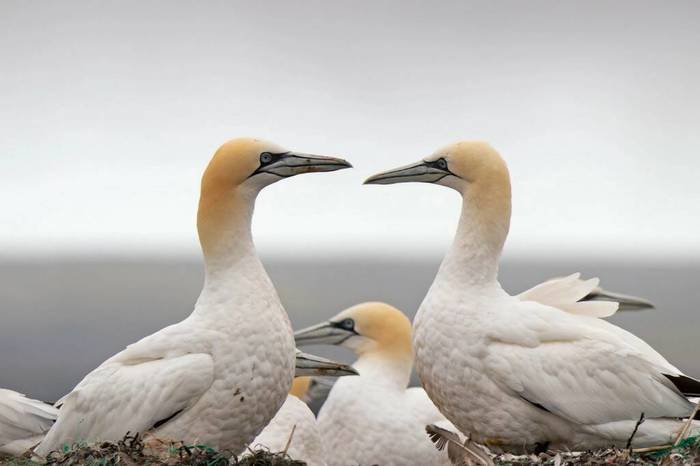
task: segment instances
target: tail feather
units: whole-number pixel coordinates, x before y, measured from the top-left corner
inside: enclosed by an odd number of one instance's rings
[[[646,299],[625,294],[608,291],[601,288],[597,287],[581,299],[581,301],[597,301],[616,302],[620,304],[618,310],[628,311],[629,310],[638,310],[651,309],[655,307],[653,303]]]

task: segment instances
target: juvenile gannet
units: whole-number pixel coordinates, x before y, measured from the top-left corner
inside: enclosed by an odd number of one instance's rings
[[[429,396],[447,418],[476,441],[497,449],[518,451],[548,444],[555,448],[592,448],[627,444],[642,413],[645,419],[634,436],[632,445],[640,447],[671,443],[682,426],[681,418],[690,416],[695,405],[687,399],[700,393],[700,382],[686,376],[638,337],[595,316],[509,295],[501,287],[497,280],[498,262],[509,228],[511,208],[511,187],[506,164],[494,149],[484,142],[461,142],[441,149],[418,163],[372,176],[365,183],[384,184],[415,181],[439,184],[456,189],[463,197],[462,213],[455,239],[440,267],[434,282],[419,309],[414,324],[414,342],[417,372]]]
[[[407,388],[412,370],[411,327],[409,319],[396,308],[384,303],[363,303],[343,311],[328,321],[295,332],[296,345],[321,344],[341,345],[354,351],[359,358],[353,365],[360,376],[340,378],[333,386],[318,415],[318,422],[327,451],[332,452],[327,464],[343,466],[352,464],[371,465],[451,465],[446,452],[436,450],[425,432],[426,425],[446,421],[421,388]]]
[[[52,426],[58,414],[58,410],[51,405],[40,401],[28,398],[24,395],[8,389],[0,389],[0,455],[20,455],[40,442],[43,436]]]
[[[331,171],[351,167],[345,160],[292,152],[270,143],[253,139],[236,139],[226,143],[217,150],[203,175],[197,223],[206,269],[204,286],[191,316],[142,339],[106,361],[82,380],[59,404],[61,408],[57,421],[36,450],[41,457],[64,444],[79,441],[118,440],[127,432],[151,432],[157,437],[202,443],[218,449],[241,451],[272,418],[284,401],[294,376],[295,345],[289,320],[254,248],[251,231],[251,222],[256,198],[261,189],[279,180],[302,173]]]

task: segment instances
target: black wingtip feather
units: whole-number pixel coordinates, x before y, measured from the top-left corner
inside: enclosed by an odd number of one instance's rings
[[[700,397],[700,381],[684,375],[672,376],[667,374],[663,374],[667,379],[671,381],[678,390],[684,395],[688,397]]]

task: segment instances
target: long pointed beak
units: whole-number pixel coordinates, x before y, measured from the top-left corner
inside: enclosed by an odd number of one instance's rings
[[[421,162],[382,172],[374,175],[365,180],[363,184],[391,184],[409,182],[417,182],[434,183],[439,181],[451,173],[429,165],[422,161]]]
[[[331,321],[326,321],[319,324],[308,327],[295,332],[295,343],[299,346],[319,344],[326,345],[340,345],[353,336],[358,334],[352,330],[348,330],[332,325]]]
[[[323,172],[329,172],[353,167],[349,162],[341,158],[308,154],[296,152],[287,152],[276,161],[259,169],[256,173],[268,173],[282,177],[289,177],[304,173]]]
[[[348,365],[317,356],[302,352],[297,350],[296,356],[295,377],[306,376],[329,376],[338,377],[348,375],[358,375],[357,371]]]

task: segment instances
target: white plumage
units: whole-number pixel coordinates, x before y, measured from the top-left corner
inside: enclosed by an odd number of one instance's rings
[[[522,292],[517,296],[524,301],[533,301],[556,307],[569,313],[597,317],[607,317],[615,313],[620,305],[616,302],[606,301],[583,301],[581,300],[598,288],[599,278],[593,278],[586,280],[580,280],[580,274],[576,273],[566,277],[551,279]]]
[[[272,144],[250,139],[237,139],[224,144],[215,154],[203,176],[198,216],[198,229],[206,266],[205,283],[193,313],[183,321],[165,328],[131,345],[96,368],[58,403],[61,407],[57,422],[35,451],[42,456],[67,443],[119,439],[128,433],[151,431],[156,437],[202,443],[219,449],[241,451],[269,421],[284,402],[294,374],[295,348],[290,323],[275,290],[258,257],[252,240],[251,223],[256,196],[262,188],[282,178],[313,171],[331,171],[350,166],[344,160],[290,152]]]
[[[689,416],[695,405],[687,398],[700,389],[700,382],[685,376],[641,339],[599,318],[615,311],[610,305],[578,303],[576,298],[597,283],[589,281],[541,285],[520,296],[509,296],[497,282],[498,262],[510,221],[510,183],[505,163],[489,145],[478,142],[464,142],[443,148],[419,164],[373,176],[367,182],[383,184],[407,181],[424,181],[446,185],[459,191],[465,200],[457,234],[413,323],[417,371],[428,394],[438,407],[460,430],[492,448],[512,451],[533,450],[537,445],[576,449],[626,445],[642,413],[645,418],[631,444],[640,447],[671,443],[682,426],[681,418]]]
[[[359,372],[359,376],[341,378],[334,384],[318,416],[318,423],[326,448],[330,452],[328,464],[342,466],[353,464],[370,465],[451,465],[446,451],[437,451],[424,430],[426,425],[446,421],[422,389],[418,387],[407,388],[412,368],[411,333],[410,321],[398,310],[384,303],[364,303],[344,311],[324,323],[296,332],[296,344],[338,344],[351,349],[359,356],[353,367]]]
[[[287,399],[275,416],[242,454],[247,455],[250,449],[263,448],[273,452],[286,452],[292,459],[306,462],[310,466],[325,466],[327,462],[327,454],[315,416],[302,399],[306,400],[311,381],[311,375],[332,376],[357,375],[356,371],[349,366],[314,356],[313,372],[309,370],[309,361],[301,356],[307,357],[311,355],[297,352],[297,374]],[[303,359],[304,364],[299,363]]]
[[[285,402],[273,419],[257,437],[251,443],[251,448],[264,447],[273,452],[281,452],[286,450],[288,455],[293,459],[306,462],[308,466],[326,466],[326,453],[319,428],[314,415],[305,403],[295,396],[290,394]]]
[[[58,412],[56,408],[44,402],[28,398],[24,395],[7,389],[0,389],[0,454],[13,455],[20,455],[30,448],[38,444],[42,437],[52,426],[57,416]]]

